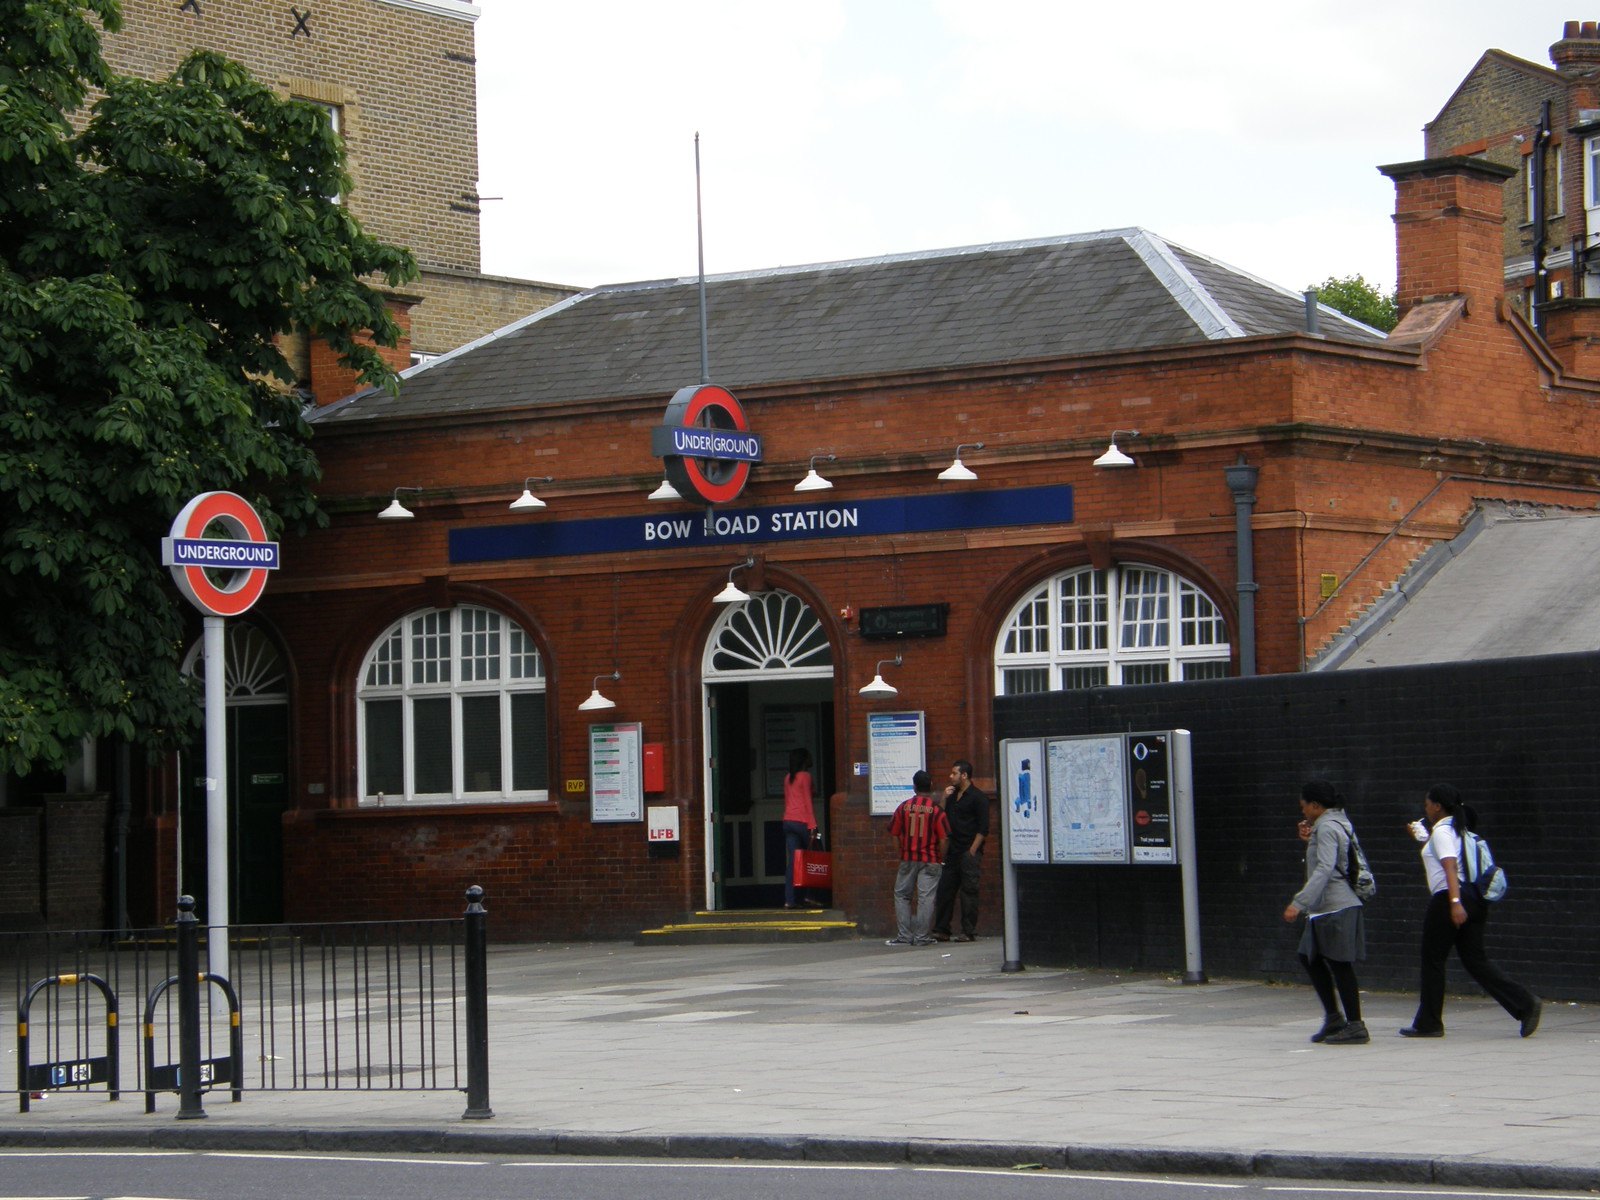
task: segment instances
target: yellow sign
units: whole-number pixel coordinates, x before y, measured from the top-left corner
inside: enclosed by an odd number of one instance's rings
[[[586,781],[581,778],[576,779],[567,779],[565,782],[565,790],[569,793],[583,793],[586,789]]]

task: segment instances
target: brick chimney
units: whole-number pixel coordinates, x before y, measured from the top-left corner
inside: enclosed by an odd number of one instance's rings
[[[1378,167],[1381,172],[1393,180],[1396,187],[1397,303],[1402,314],[1424,300],[1461,295],[1490,313],[1504,292],[1503,184],[1516,170],[1474,157],[1452,156]]]
[[[1552,62],[1563,75],[1578,75],[1587,73],[1600,66],[1600,34],[1594,21],[1566,21],[1562,38],[1549,48],[1549,55]]]
[[[318,407],[336,402],[367,386],[359,380],[357,373],[344,366],[325,341],[312,335],[309,346],[309,386]],[[411,309],[417,297],[390,295],[385,297],[385,304],[402,332],[395,347],[376,347],[381,357],[398,372],[411,366]],[[371,345],[370,339],[363,336],[356,339]]]
[[[1591,379],[1600,379],[1600,299],[1564,298],[1548,302],[1544,307],[1545,340],[1568,374]]]

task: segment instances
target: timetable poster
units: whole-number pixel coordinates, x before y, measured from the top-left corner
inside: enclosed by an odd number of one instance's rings
[[[925,768],[924,712],[918,712],[874,713],[868,715],[869,773],[869,811],[872,816],[891,816],[898,805],[913,794],[913,774]]]
[[[1002,755],[1001,799],[1006,808],[1010,858],[1013,862],[1042,863],[1047,861],[1046,825],[1044,795],[1045,774],[1042,741],[1006,741]]]
[[[638,821],[644,820],[644,798],[642,782],[642,724],[634,722],[590,726],[591,817],[592,823]]]

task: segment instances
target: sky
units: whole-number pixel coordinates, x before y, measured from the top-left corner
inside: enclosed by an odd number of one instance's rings
[[[1387,289],[1394,285],[1393,186],[1375,166],[1423,157],[1423,130],[1486,48],[1497,48],[1543,65],[1566,20],[1600,16],[1548,0],[1219,0],[1211,5],[1155,0],[594,0],[476,0],[481,185],[484,272],[582,286],[695,274],[695,134],[700,136],[706,271],[711,274],[1139,226],[1291,289],[1356,272]]]

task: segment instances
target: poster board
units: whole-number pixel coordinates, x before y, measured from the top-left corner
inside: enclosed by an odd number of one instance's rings
[[[642,724],[634,722],[590,725],[589,731],[591,823],[642,821],[645,817],[642,760]]]
[[[1132,823],[1130,827],[1132,861],[1137,864],[1171,864],[1178,861],[1175,837],[1169,735],[1164,733],[1126,734],[1129,805]]]
[[[1005,807],[1011,861],[1021,863],[1042,863],[1048,861],[1048,846],[1045,795],[1045,763],[1043,742],[1008,740],[1002,746],[1001,800]]]
[[[912,778],[916,771],[925,769],[925,715],[922,711],[891,713],[872,713],[868,715],[869,777],[869,814],[875,816],[890,816],[899,804],[913,794]]]
[[[1048,739],[1046,749],[1050,852],[1051,863],[1125,863],[1129,862],[1128,807],[1126,789],[1124,743],[1121,735]]]
[[[814,779],[817,771],[816,764],[821,761],[818,714],[816,705],[767,705],[762,710],[762,741],[764,792],[766,798],[783,798],[790,751],[798,747],[805,747],[812,754]]]

